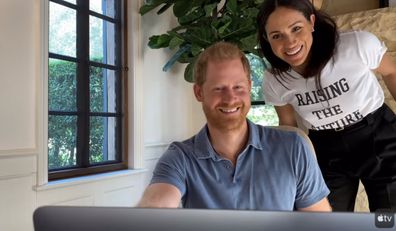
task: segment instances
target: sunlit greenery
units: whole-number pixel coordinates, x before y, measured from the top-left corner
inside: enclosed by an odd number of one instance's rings
[[[61,167],[71,167],[76,165],[76,151],[77,145],[76,141],[77,131],[77,115],[69,116],[62,116],[50,115],[48,123],[48,161],[49,169],[55,169]],[[76,64],[58,60],[50,59],[49,65],[48,98],[48,104],[49,110],[76,112],[77,107],[76,96]],[[90,158],[91,162],[99,162],[103,161],[104,131],[103,119],[96,119],[91,121],[90,144]],[[93,109],[101,108],[104,90],[102,68],[91,68],[91,84],[94,94],[90,102]]]
[[[251,67],[251,71],[252,87],[251,98],[252,102],[255,101],[263,102],[264,100],[263,96],[262,83],[263,79],[265,76],[264,72],[265,68],[269,66],[269,63],[257,56],[253,54],[246,54],[248,59]],[[275,110],[271,105],[253,105],[248,115],[249,119],[254,122],[263,125],[270,125],[272,126],[280,124]]]
[[[274,126],[279,124],[279,121],[275,110],[273,106],[269,105],[255,105],[257,106],[252,106],[251,110],[249,111],[248,118],[253,122],[257,123],[257,124]]]
[[[73,62],[64,61],[56,59],[49,59],[48,66],[48,110],[63,113],[68,113],[71,115],[48,115],[48,168],[51,170],[55,169],[72,167],[77,165],[77,118],[79,114],[77,107],[77,64]],[[49,15],[49,52],[68,56],[72,57],[76,57],[76,11],[53,2],[50,2]],[[105,119],[100,117],[96,119],[91,119],[89,139],[90,162],[95,163],[105,161],[103,155],[105,144]],[[103,111],[103,101],[106,96],[104,94],[106,87],[104,83],[106,76],[104,69],[90,67],[90,105],[91,111]],[[99,20],[91,20],[90,25],[91,31],[94,35],[94,42],[99,43],[103,40],[101,30],[102,25]],[[96,56],[91,56],[91,61],[98,61],[103,60],[103,48],[97,45],[92,52]],[[90,4],[101,4],[100,1],[91,1]],[[73,1],[67,1],[75,4],[77,2]]]

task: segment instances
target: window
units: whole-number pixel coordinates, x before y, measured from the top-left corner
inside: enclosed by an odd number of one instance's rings
[[[123,140],[125,118],[123,105],[125,88],[125,58],[123,54],[125,38],[125,15],[123,11],[126,2],[122,0],[50,0],[49,4],[48,93],[48,168],[50,180],[122,169],[127,168],[125,147]]]
[[[247,117],[253,122],[263,125],[275,126],[279,124],[279,120],[275,110],[272,105],[266,105],[263,96],[262,83],[264,76],[265,67],[269,65],[266,61],[257,56],[253,54],[246,54],[249,61],[251,68],[252,89],[251,96],[251,103],[252,105]]]

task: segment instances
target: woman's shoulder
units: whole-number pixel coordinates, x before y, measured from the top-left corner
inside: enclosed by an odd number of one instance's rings
[[[368,31],[360,30],[348,30],[350,31],[345,31],[340,33],[340,39],[341,43],[350,42],[356,43],[355,42],[363,43],[370,42],[374,42],[378,41],[378,40],[377,36],[372,33]]]

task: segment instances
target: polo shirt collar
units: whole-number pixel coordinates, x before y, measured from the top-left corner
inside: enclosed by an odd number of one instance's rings
[[[195,136],[194,141],[194,156],[195,154],[198,159],[206,159],[211,158],[216,161],[219,161],[223,159],[217,154],[213,148],[212,144],[210,142],[208,134],[209,132],[207,124],[199,131],[199,133]],[[258,126],[252,122],[247,119],[248,126],[249,130],[249,136],[247,144],[247,148],[249,146],[255,147],[254,148],[262,150],[263,149],[262,144],[260,141],[260,135],[259,126]]]

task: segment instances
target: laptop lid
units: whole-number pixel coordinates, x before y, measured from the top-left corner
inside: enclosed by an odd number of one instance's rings
[[[253,231],[261,231],[265,230],[276,231],[302,230],[307,231],[352,231],[396,230],[394,226],[394,213],[347,213],[335,212],[331,213],[317,212],[266,211],[238,210],[181,209],[136,208],[128,207],[87,207],[65,206],[44,206],[35,210],[33,217],[35,231],[125,231],[129,230],[144,231],[148,230],[153,231],[216,231],[242,231],[246,230]]]

